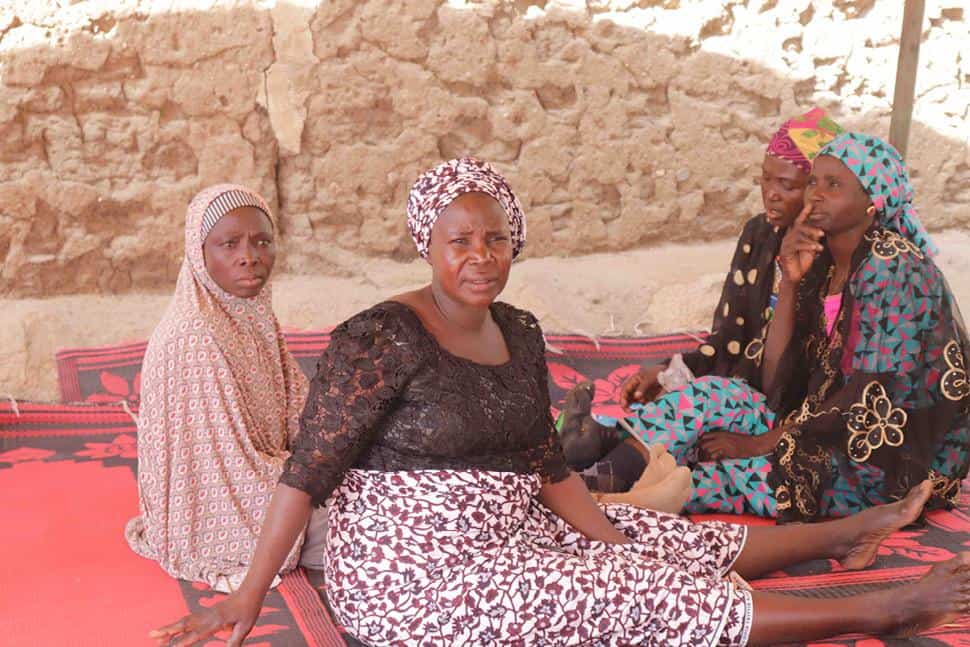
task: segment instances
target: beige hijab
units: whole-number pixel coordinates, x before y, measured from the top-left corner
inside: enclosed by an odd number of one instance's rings
[[[268,285],[254,298],[238,298],[220,289],[205,268],[202,246],[205,234],[226,212],[243,205],[258,207],[274,220],[263,198],[241,186],[222,184],[203,190],[189,203],[185,229],[185,255],[173,299],[149,342],[142,367],[142,394],[138,425],[138,473],[140,516],[128,521],[126,537],[134,552],[158,562],[171,576],[204,583],[224,592],[239,586],[253,555],[262,521],[296,432],[308,382],[287,349],[273,310]],[[282,571],[294,568],[298,557],[302,536],[285,562]]]

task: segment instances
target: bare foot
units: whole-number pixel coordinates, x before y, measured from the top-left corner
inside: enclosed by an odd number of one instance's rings
[[[935,565],[921,580],[905,586],[886,591],[886,598],[890,615],[895,620],[889,632],[901,636],[910,636],[935,626],[952,622],[962,616],[970,614],[970,552],[962,552],[949,561]]]
[[[650,449],[650,460],[638,479],[633,485],[631,489],[650,487],[660,482],[676,469],[677,465],[676,461],[672,455],[665,451],[656,451],[653,446]]]
[[[649,486],[635,486],[627,492],[600,495],[599,501],[603,503],[622,503],[671,514],[679,514],[692,493],[691,480],[691,472],[689,468],[682,466],[673,468],[662,480]]]
[[[928,479],[910,490],[905,498],[896,502],[871,508],[841,521],[854,527],[849,528],[849,537],[844,548],[837,550],[835,556],[844,568],[854,570],[865,568],[872,564],[875,560],[879,546],[889,535],[915,521],[919,516],[932,491],[932,484]]]

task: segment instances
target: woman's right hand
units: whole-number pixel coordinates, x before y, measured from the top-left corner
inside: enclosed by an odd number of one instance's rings
[[[824,231],[807,223],[808,218],[812,210],[812,204],[807,204],[787,232],[782,242],[779,253],[779,264],[781,268],[783,279],[792,284],[796,284],[802,279],[809,269],[817,256],[824,248],[821,242],[824,237]]]
[[[626,379],[621,387],[620,394],[620,405],[627,410],[631,404],[636,403],[644,404],[654,399],[660,393],[660,387],[657,377],[664,368],[663,364],[639,369],[637,373]]]
[[[311,511],[311,499],[308,493],[280,482],[275,490],[262,524],[256,549],[246,575],[239,589],[212,607],[184,617],[176,622],[149,632],[149,637],[165,644],[172,644],[176,647],[186,647],[197,643],[222,630],[230,630],[231,634],[225,645],[229,647],[240,647],[257,620],[266,594],[289,553],[308,522]]]
[[[211,607],[186,616],[171,624],[149,632],[149,637],[165,645],[171,644],[175,647],[185,647],[196,644],[223,630],[231,630],[231,634],[226,643],[226,647],[240,647],[256,622],[262,607],[262,596],[247,595],[238,591]]]

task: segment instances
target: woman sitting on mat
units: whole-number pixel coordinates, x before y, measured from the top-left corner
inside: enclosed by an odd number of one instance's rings
[[[748,512],[789,521],[848,515],[874,505],[902,498],[913,485],[927,478],[935,485],[930,508],[950,507],[968,470],[970,390],[966,373],[968,345],[963,321],[942,274],[930,258],[934,249],[917,216],[907,170],[895,149],[877,137],[845,132],[822,149],[815,160],[802,214],[785,237],[779,256],[781,275],[777,306],[766,336],[746,343],[737,373],[750,380],[706,376],[641,408],[629,422],[644,444],[664,443],[681,463],[692,465],[694,493],[687,505],[688,511]]]
[[[275,229],[270,209],[259,195],[239,185],[217,185],[201,191],[189,205],[185,227],[185,255],[173,299],[149,342],[142,368],[142,397],[138,422],[138,472],[140,515],[129,522],[125,533],[133,551],[158,562],[170,575],[227,591],[237,588],[249,566],[266,509],[289,452],[307,390],[307,381],[288,351],[273,311],[267,282],[275,260]],[[281,573],[296,566],[301,542],[297,541],[279,567]]]
[[[762,161],[760,182],[764,211],[747,221],[739,238],[713,319],[712,331],[704,344],[694,351],[642,370],[623,385],[627,401],[647,402],[656,398],[663,389],[674,390],[705,374],[733,377],[743,357],[740,351],[752,340],[762,337],[775,307],[781,275],[776,260],[783,236],[804,206],[803,199],[813,160],[822,147],[843,131],[821,108],[814,108],[800,117],[787,120],[771,138]],[[602,501],[630,503],[672,512],[679,511],[692,494],[690,469],[676,466],[676,461],[664,452],[662,443],[647,447],[621,427],[599,424],[590,414],[594,385],[586,381],[567,394],[560,426],[563,448],[569,465],[579,473],[592,491],[615,493],[599,496]]]
[[[929,493],[929,483],[920,484],[902,501],[827,524],[753,528],[715,522],[696,525],[678,517],[624,505],[596,506],[580,478],[566,468],[550,413],[543,337],[534,315],[495,301],[526,238],[520,206],[503,178],[485,163],[467,158],[444,163],[419,178],[408,199],[408,224],[419,252],[431,264],[431,284],[368,309],[337,327],[311,386],[298,437],[268,512],[252,567],[239,590],[217,604],[152,633],[156,639],[181,645],[197,643],[223,628],[232,630],[227,645],[239,645],[256,620],[268,585],[285,560],[314,507],[329,501],[330,520],[325,571],[327,594],[338,623],[370,645],[596,644],[677,646],[765,644],[851,632],[910,631],[950,620],[970,605],[970,553],[935,567],[923,580],[892,589],[835,600],[802,598],[740,589],[724,577],[732,569],[749,578],[806,559],[835,558],[851,569],[870,565],[883,537],[917,518]]]

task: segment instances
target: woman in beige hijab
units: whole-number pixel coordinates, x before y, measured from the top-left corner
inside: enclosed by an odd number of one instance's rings
[[[275,224],[269,207],[259,195],[241,186],[223,184],[204,189],[189,204],[185,228],[185,255],[173,299],[148,344],[142,371],[142,399],[138,424],[139,489],[140,515],[129,522],[125,534],[134,552],[157,561],[173,577],[205,583],[220,591],[234,590],[248,568],[267,506],[287,457],[307,391],[307,381],[287,349],[272,307],[268,281],[275,259]],[[295,568],[304,537],[300,536],[284,563],[281,572]]]

